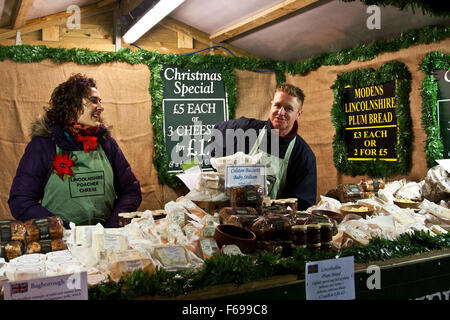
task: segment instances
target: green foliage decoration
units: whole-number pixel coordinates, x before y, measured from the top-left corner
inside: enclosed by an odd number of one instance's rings
[[[428,169],[436,165],[435,160],[444,159],[443,154],[444,148],[442,140],[440,136],[440,127],[437,118],[437,107],[438,85],[438,80],[433,75],[434,70],[441,69],[445,69],[450,70],[450,55],[439,51],[434,51],[427,54],[423,60],[419,64],[419,69],[424,72],[424,78],[421,89],[422,105],[422,125],[426,133],[427,137],[424,150]]]

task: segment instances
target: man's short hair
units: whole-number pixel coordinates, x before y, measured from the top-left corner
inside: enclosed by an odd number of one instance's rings
[[[285,82],[276,88],[275,93],[280,91],[283,92],[284,92],[294,97],[298,98],[298,99],[300,102],[300,106],[302,107],[304,102],[305,96],[302,90],[299,88],[291,84]]]

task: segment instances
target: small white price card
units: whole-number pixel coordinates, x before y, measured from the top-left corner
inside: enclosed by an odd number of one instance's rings
[[[225,186],[227,189],[233,187],[251,185],[259,185],[266,190],[266,176],[265,165],[254,164],[252,165],[227,165],[225,175]]]
[[[305,280],[306,300],[350,300],[355,299],[354,266],[354,258],[352,256],[341,258],[317,261],[306,263],[305,272]]]
[[[29,280],[8,282],[4,283],[3,287],[4,291],[4,300],[88,300],[87,277],[87,272],[79,272],[81,273],[76,273],[50,277],[33,279]]]

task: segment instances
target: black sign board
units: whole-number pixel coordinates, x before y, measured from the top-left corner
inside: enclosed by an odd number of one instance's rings
[[[396,81],[390,81],[385,83],[357,88],[346,88],[342,101],[343,101],[342,107],[346,116],[345,137],[348,153],[348,161],[365,161],[378,159],[388,161],[397,161],[396,144],[397,146],[397,134],[396,101]]]
[[[212,170],[208,148],[211,132],[216,123],[228,119],[225,85],[223,79],[221,71],[217,69],[185,69],[169,66],[164,66],[161,72],[164,88],[163,102],[164,128],[165,145],[168,158],[168,172],[181,172],[183,164],[195,161],[201,165],[202,170]]]
[[[450,159],[450,70],[439,69],[434,71],[434,76],[438,81],[437,108],[437,116],[438,122],[440,129],[440,137],[441,137],[444,149],[443,152],[443,159]]]

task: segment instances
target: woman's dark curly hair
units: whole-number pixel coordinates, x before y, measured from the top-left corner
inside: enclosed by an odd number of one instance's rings
[[[65,125],[73,120],[77,120],[79,114],[83,111],[82,100],[84,98],[88,98],[90,94],[90,87],[96,88],[96,84],[95,80],[79,73],[78,74],[74,74],[67,80],[56,87],[51,96],[49,103],[50,107],[44,107],[46,123],[50,126],[56,124]]]

